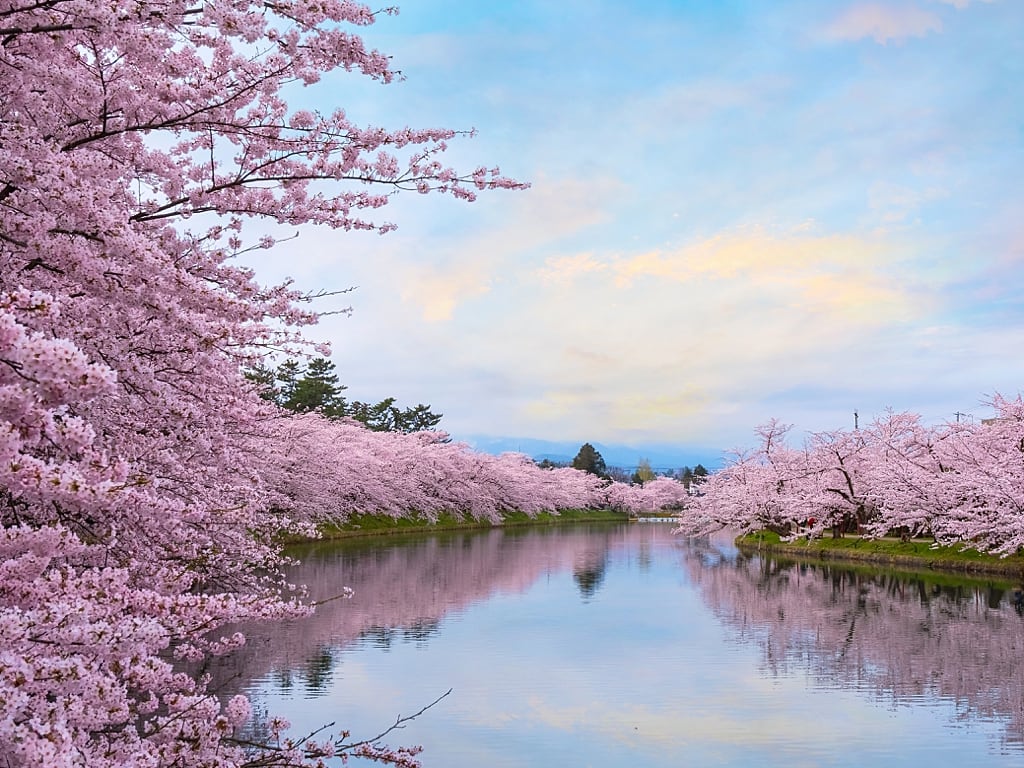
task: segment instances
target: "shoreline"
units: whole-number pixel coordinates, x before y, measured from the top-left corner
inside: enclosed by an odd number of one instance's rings
[[[521,512],[505,513],[499,521],[466,518],[448,513],[440,515],[434,521],[421,517],[409,517],[395,518],[384,515],[353,515],[341,524],[326,523],[319,527],[321,536],[314,538],[296,536],[287,538],[283,543],[288,546],[346,539],[396,535],[408,533],[427,533],[464,530],[484,530],[494,528],[558,525],[585,522],[629,522],[629,513],[609,510],[575,510],[563,510],[558,514],[544,512],[531,516]]]
[[[951,546],[933,548],[932,542],[919,540],[908,542],[892,539],[864,539],[857,537],[812,540],[801,543],[788,543],[780,541],[777,535],[762,532],[738,537],[735,541],[736,547],[747,555],[765,552],[806,560],[869,564],[974,575],[993,575],[1012,576],[1024,582],[1024,555],[1019,553],[1005,558]]]

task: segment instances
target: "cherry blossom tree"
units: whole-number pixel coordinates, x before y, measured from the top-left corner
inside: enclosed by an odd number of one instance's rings
[[[232,740],[250,712],[244,697],[222,703],[198,680],[178,672],[173,662],[229,652],[245,638],[217,630],[231,622],[298,615],[306,611],[279,577],[278,532],[311,530],[306,520],[274,507],[279,490],[265,486],[253,450],[279,422],[240,373],[273,353],[298,354],[307,348],[300,330],[317,319],[306,294],[289,285],[265,287],[232,260],[248,249],[273,247],[273,239],[246,237],[247,219],[387,232],[393,225],[374,216],[397,191],[440,192],[471,201],[479,190],[522,187],[493,168],[458,172],[438,160],[456,130],[361,127],[340,109],[328,114],[288,109],[284,90],[312,84],[332,70],[348,70],[387,84],[396,78],[386,58],[350,30],[373,24],[377,15],[351,0],[207,3],[70,0],[0,0],[0,472],[4,480],[0,524],[0,755],[7,766],[315,765],[339,749],[331,740],[281,739],[260,746]],[[357,750],[385,762],[407,765],[412,755],[370,744]]]
[[[674,509],[683,505],[689,498],[685,487],[681,482],[669,477],[657,477],[642,484],[630,484],[618,482],[610,483],[605,492],[608,506],[632,513],[645,513],[656,512],[669,508]]]
[[[735,450],[729,458],[725,468],[709,476],[701,486],[702,495],[692,500],[681,519],[680,531],[692,535],[705,535],[724,528],[747,532],[767,529],[787,535],[807,519],[806,509],[799,501],[803,495],[800,491],[806,481],[807,470],[805,453],[787,446],[786,437],[792,426],[773,420],[758,428],[757,433],[761,438],[761,445],[756,450]]]
[[[951,466],[944,463],[952,459],[950,448],[945,442],[954,435],[948,424],[933,429],[923,425],[915,414],[889,412],[866,427],[865,435],[873,450],[873,459],[868,467],[866,480],[869,490],[870,503],[878,510],[878,518],[866,527],[869,534],[882,535],[897,531],[908,537],[926,534],[936,535],[940,528],[946,503],[948,485],[942,476]]]
[[[968,542],[980,549],[1004,555],[1016,552],[1024,545],[1024,403],[1019,396],[1011,400],[998,395],[991,401],[996,417],[979,424],[948,425],[933,439],[936,469],[931,478],[930,495],[937,499],[930,528],[938,540],[945,543]]]
[[[703,485],[704,495],[687,508],[679,532],[698,534],[729,527],[742,532],[770,529],[789,537],[820,536],[828,529],[854,528],[864,536],[929,535],[942,544],[964,546],[1001,555],[1015,554],[1024,544],[1024,401],[997,396],[991,401],[996,417],[979,423],[943,424],[927,428],[915,414],[889,412],[862,430],[829,432],[812,435],[800,451],[780,443],[786,432],[773,422],[759,430],[763,445],[753,451],[737,453],[734,461]]]

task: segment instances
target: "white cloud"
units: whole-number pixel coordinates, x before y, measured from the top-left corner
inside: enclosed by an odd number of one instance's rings
[[[906,222],[914,217],[921,207],[931,202],[948,198],[950,190],[940,187],[928,187],[917,189],[885,182],[877,182],[869,189],[869,205],[872,210],[877,212],[883,224],[897,224]]]
[[[988,3],[995,2],[995,0],[934,0],[932,1],[947,5],[951,5],[959,10],[962,10],[970,6],[972,2],[983,2]]]
[[[617,194],[620,185],[601,178],[571,179],[552,179],[540,175],[527,192],[515,193],[506,202],[501,219],[490,228],[478,229],[467,236],[451,239],[442,252],[425,255],[414,244],[414,240],[403,242],[401,237],[395,238],[390,251],[395,262],[393,273],[402,286],[402,300],[420,308],[423,319],[429,322],[449,321],[460,306],[488,293],[497,281],[505,280],[512,266],[519,264],[541,245],[578,233],[603,221],[607,217],[608,201]]]
[[[870,37],[880,44],[891,42],[900,43],[911,37],[924,37],[931,33],[940,33],[943,29],[942,20],[934,14],[914,6],[874,3],[859,3],[848,8],[829,24],[825,29],[826,38],[853,41]]]

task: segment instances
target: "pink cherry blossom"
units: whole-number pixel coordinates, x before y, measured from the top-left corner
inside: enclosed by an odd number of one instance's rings
[[[479,189],[513,189],[525,186],[495,171],[459,171],[439,161],[449,141],[472,131],[361,126],[339,109],[328,114],[291,110],[282,95],[285,86],[316,83],[325,73],[344,69],[388,84],[396,77],[385,54],[367,49],[356,31],[378,18],[367,6],[347,0],[285,0],[271,4],[231,0],[220,4],[0,0],[0,468],[4,500],[0,517],[0,759],[6,766],[157,766],[318,765],[326,752],[299,739],[260,746],[234,740],[248,712],[244,701],[220,702],[204,681],[179,672],[175,662],[235,652],[245,639],[225,628],[242,620],[278,620],[307,613],[300,591],[282,581],[280,534],[314,530],[308,503],[283,503],[292,487],[283,481],[280,446],[305,425],[290,426],[252,391],[242,372],[270,354],[300,354],[311,347],[301,331],[318,320],[306,293],[291,285],[265,286],[232,260],[243,251],[275,245],[245,229],[251,219],[387,232],[394,226],[378,216],[395,192],[424,189],[471,201]],[[491,490],[473,493],[472,513],[485,516],[506,507],[513,480],[490,481],[488,460],[479,459],[478,476]],[[374,746],[381,761],[407,765],[410,753]],[[353,505],[376,496],[362,487],[344,498]]]

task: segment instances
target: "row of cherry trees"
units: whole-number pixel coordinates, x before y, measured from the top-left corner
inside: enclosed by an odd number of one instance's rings
[[[263,442],[259,459],[268,488],[273,489],[272,505],[301,520],[342,521],[351,514],[382,514],[397,517],[415,514],[434,520],[442,512],[495,523],[505,512],[520,511],[531,515],[568,509],[613,508],[631,512],[653,511],[680,504],[686,499],[686,487],[672,478],[658,478],[641,486],[608,482],[590,473],[571,468],[542,469],[523,454],[511,453],[496,456],[477,452],[462,444],[449,442],[444,432],[395,433],[371,431],[353,420],[330,420],[313,413],[279,419],[275,429],[276,440]]]
[[[916,414],[888,413],[863,429],[813,434],[800,448],[785,444],[788,427],[773,421],[757,430],[762,442],[756,449],[737,453],[726,468],[712,476],[703,487],[704,495],[689,506],[680,531],[699,534],[726,527],[747,531],[768,529],[790,536],[821,536],[828,532],[856,531],[869,536],[898,535],[930,535],[943,544],[964,544],[1003,555],[1014,553],[1024,545],[1024,401],[1017,399],[994,398],[995,417],[984,421],[925,426]]]

